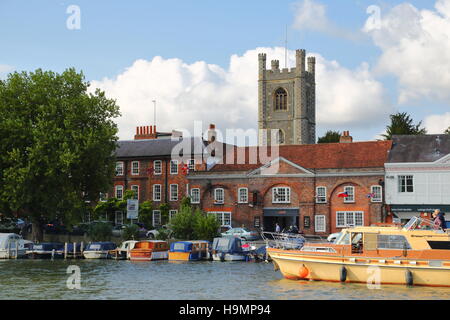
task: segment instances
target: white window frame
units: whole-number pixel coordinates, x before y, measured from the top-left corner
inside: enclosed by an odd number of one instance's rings
[[[414,176],[412,175],[398,175],[397,181],[398,185],[398,192],[401,193],[414,193]],[[407,180],[410,179],[411,179],[412,184],[411,182],[412,191],[408,191],[408,187]],[[400,190],[402,189],[402,186],[401,181],[404,180],[405,185],[405,189],[404,191]]]
[[[154,184],[153,187],[153,201],[161,201],[162,197],[162,188],[161,184]],[[156,192],[156,187],[158,187],[159,185],[159,192]],[[159,196],[157,199],[156,195],[159,194]]]
[[[178,195],[179,191],[178,184],[170,184],[170,193],[169,200],[172,201],[178,201],[179,193]],[[172,187],[173,187],[176,186],[176,192],[173,192]]]
[[[153,210],[152,219],[152,223],[153,227],[161,226],[161,211],[159,210]],[[157,225],[155,222],[155,217],[159,217],[159,222]]]
[[[317,186],[316,189],[316,203],[323,204],[323,203],[327,203],[327,188],[324,186]],[[323,195],[321,195],[319,194],[319,190],[324,190]]]
[[[178,210],[176,209],[173,209],[169,210],[169,221],[171,221],[171,220],[178,212]]]
[[[353,186],[345,186],[344,188],[344,192],[346,192],[350,195],[348,197],[344,197],[344,203],[355,203],[355,187]],[[351,190],[351,192],[348,191]]]
[[[136,192],[135,191],[136,198],[132,198],[138,200],[139,200],[139,185],[131,185],[130,190],[134,191],[133,187],[138,187],[134,189],[137,189],[135,190]]]
[[[365,218],[364,211],[336,211],[336,227],[339,228],[345,228],[353,226],[364,226],[364,220]],[[357,224],[356,221],[357,215],[360,215],[361,221],[362,219],[361,224]],[[339,222],[339,220],[343,220],[344,222],[343,224]],[[339,219],[339,217],[340,216],[343,218]]]
[[[326,232],[326,216],[324,215],[316,215],[315,218],[315,232]],[[320,221],[321,220],[323,221]]]
[[[188,162],[188,169],[191,171],[195,171],[195,159],[189,159]]]
[[[122,185],[116,185],[115,188],[115,197],[120,200],[124,199],[123,198],[124,192],[124,186]],[[121,195],[119,198],[118,193],[119,189],[121,193]]]
[[[154,160],[153,163],[153,174],[156,175],[161,175],[162,173],[162,161],[160,160]],[[159,170],[156,169],[159,168]]]
[[[374,195],[376,195],[375,189],[379,189],[379,197],[375,198],[376,197],[371,197],[371,202],[377,203],[382,202],[382,197],[383,191],[381,186],[379,185],[375,185],[371,186],[371,193]]]
[[[244,187],[240,187],[242,188],[238,188],[238,203],[248,203],[248,188]],[[245,193],[240,193],[243,192]]]
[[[177,174],[178,174],[178,160],[170,160],[170,174],[174,175]],[[172,164],[176,164],[176,171],[172,170],[173,169]]]
[[[223,227],[231,227],[232,223],[232,213],[229,211],[211,211],[213,212],[208,212],[208,214],[213,215],[215,215],[218,221],[220,222],[222,228]],[[228,222],[230,223],[225,223]]]
[[[276,187],[272,188],[272,203],[291,203],[290,194],[291,196],[291,188],[289,187]],[[285,192],[285,200],[280,200],[279,198],[275,197],[275,194],[279,194],[279,190],[284,190]]]
[[[117,161],[116,163],[116,167],[115,172],[116,170],[116,176],[123,176],[124,174],[124,162],[122,161]]]
[[[139,161],[132,161],[131,164],[131,175],[139,175],[140,164]],[[137,167],[134,166],[137,164]]]
[[[200,188],[193,188],[190,191],[190,195],[192,205],[193,204],[199,204],[200,202]],[[195,198],[193,194],[194,194],[194,190],[196,192],[198,192],[197,198]]]
[[[214,203],[217,204],[223,204],[225,201],[225,192],[223,188],[215,188],[214,191]],[[221,191],[222,195],[221,200],[220,197],[218,196],[218,192]]]
[[[119,224],[123,224],[124,218],[124,212],[122,211],[115,211],[115,224],[117,225]],[[120,216],[120,219],[117,218]]]

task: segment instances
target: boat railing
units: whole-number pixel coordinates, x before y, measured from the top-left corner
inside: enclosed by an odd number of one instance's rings
[[[266,246],[271,248],[288,249],[301,249],[306,241],[304,237],[300,234],[286,233],[266,232],[262,232],[261,235],[266,244]]]

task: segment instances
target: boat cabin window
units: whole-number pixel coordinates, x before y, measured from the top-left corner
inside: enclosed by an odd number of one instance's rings
[[[378,241],[378,249],[411,249],[411,247],[405,236],[401,235],[383,235],[379,234],[377,239]]]
[[[342,233],[336,241],[336,244],[347,245],[351,244],[350,243],[350,233]]]
[[[351,239],[352,249],[352,253],[362,253],[363,251],[363,233],[357,232],[359,233],[351,233]]]

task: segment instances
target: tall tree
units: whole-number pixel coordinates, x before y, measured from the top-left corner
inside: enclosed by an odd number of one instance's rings
[[[329,130],[325,133],[325,135],[319,138],[318,139],[318,143],[337,143],[340,141],[341,133],[342,132]]]
[[[85,81],[84,75],[70,68],[60,74],[39,69],[34,72],[11,73],[6,80],[0,82],[0,212],[27,216],[33,224],[33,239],[42,240],[42,221],[57,218],[68,224],[79,221],[88,201],[97,201],[100,192],[106,192],[110,187],[114,173],[114,152],[117,140],[117,127],[113,120],[120,115],[119,109],[114,100],[106,99],[104,92],[97,89],[94,93],[88,93],[89,83]]]
[[[413,119],[405,112],[401,113],[400,112],[395,114],[390,115],[391,122],[386,128],[386,133],[382,135],[386,140],[391,140],[393,135],[420,135],[428,133],[425,128],[421,128],[422,121],[416,124],[413,123]]]

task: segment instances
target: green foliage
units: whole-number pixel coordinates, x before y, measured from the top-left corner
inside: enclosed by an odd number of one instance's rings
[[[149,230],[153,228],[153,205],[151,201],[145,201],[139,205],[139,221],[144,224],[147,229]]]
[[[100,222],[94,222],[96,223],[91,223],[88,229],[88,235],[91,239],[93,241],[108,241],[111,239],[112,233],[112,226],[110,223]]]
[[[420,135],[428,133],[425,128],[421,128],[422,123],[421,120],[418,124],[414,124],[412,119],[406,112],[402,113],[399,113],[394,114],[390,115],[391,122],[386,128],[386,133],[382,135],[386,140],[391,140],[393,135]]]
[[[171,235],[172,231],[168,229],[161,228],[157,230],[158,232],[156,236],[156,239],[159,240],[163,240],[165,241],[169,239]]]
[[[30,218],[35,221],[60,217],[66,225],[80,219],[86,207],[86,201],[97,202],[99,193],[110,188],[115,167],[115,160],[113,156],[117,140],[117,125],[112,120],[120,115],[116,102],[106,98],[105,93],[97,89],[92,93],[87,92],[89,86],[82,73],[78,73],[73,69],[68,69],[60,74],[39,69],[34,72],[10,73],[7,79],[0,81],[0,212],[9,213],[14,212]]]
[[[186,240],[211,240],[218,235],[218,231],[220,227],[220,224],[214,216],[205,214],[199,209],[194,210],[189,201],[182,201],[182,204],[178,213],[171,221],[171,228],[174,234],[175,238]]]
[[[337,143],[340,141],[341,133],[342,132],[329,130],[325,133],[325,135],[319,138],[318,139],[318,143]]]
[[[162,225],[166,225],[169,221],[169,214],[170,206],[166,203],[164,203],[159,206],[159,209],[161,213],[161,223]]]
[[[131,225],[126,225],[124,229],[123,230],[122,237],[124,241],[129,240],[135,240],[139,239],[139,227],[135,224],[129,224]]]

